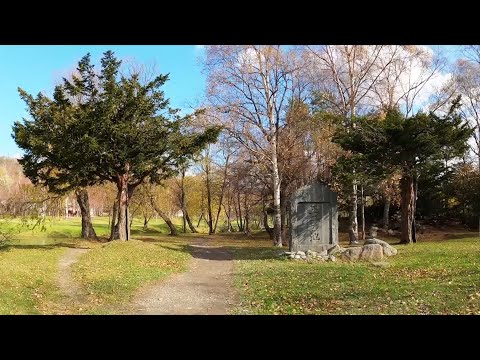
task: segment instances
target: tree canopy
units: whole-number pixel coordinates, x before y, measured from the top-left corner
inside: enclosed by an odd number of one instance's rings
[[[26,153],[20,160],[26,174],[33,182],[46,185],[53,191],[64,191],[75,187],[110,182],[117,184],[119,205],[118,220],[119,239],[127,239],[129,230],[127,216],[128,200],[137,186],[146,181],[157,183],[177,173],[180,164],[209,143],[215,141],[219,131],[219,127],[208,127],[203,132],[191,133],[186,131],[188,122],[193,115],[180,116],[179,111],[171,108],[161,88],[168,79],[168,75],[159,75],[151,79],[146,79],[146,74],[142,70],[132,69],[127,73],[121,71],[121,61],[115,57],[113,52],[107,50],[101,60],[101,70],[97,73],[88,53],[78,62],[77,73],[70,79],[63,78],[63,83],[55,87],[53,99],[39,93],[36,98],[19,88],[20,95],[26,102],[31,118],[13,124],[14,140]]]

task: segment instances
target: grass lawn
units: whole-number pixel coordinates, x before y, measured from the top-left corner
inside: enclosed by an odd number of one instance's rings
[[[8,245],[0,248],[0,314],[52,314],[57,313],[61,295],[57,286],[58,264],[61,256],[65,250],[64,244],[92,248],[88,253],[80,257],[79,261],[73,268],[74,277],[81,283],[88,295],[88,303],[80,309],[71,309],[68,313],[107,313],[116,306],[129,299],[138,288],[149,281],[161,279],[174,272],[182,271],[190,257],[185,245],[190,242],[190,237],[175,239],[168,236],[168,227],[160,220],[151,219],[148,231],[143,231],[143,222],[139,219],[134,220],[132,228],[132,238],[146,240],[142,241],[117,242],[105,244],[83,241],[78,238],[81,227],[81,218],[60,219],[48,218],[43,228],[37,227],[33,231],[19,226],[14,238]],[[102,237],[107,237],[109,233],[108,218],[94,217],[93,222],[97,234]],[[176,219],[175,223],[180,230],[180,220]]]
[[[453,240],[432,241],[404,246],[396,245],[399,255],[387,259],[389,267],[378,267],[366,262],[348,263],[338,261],[334,263],[309,263],[277,258],[278,250],[260,243],[258,247],[235,249],[236,267],[235,282],[241,296],[242,305],[234,313],[245,314],[480,314],[480,240],[476,238],[462,238]]]
[[[80,309],[70,309],[69,313],[116,313],[130,300],[137,289],[148,282],[164,278],[170,274],[184,270],[190,257],[188,244],[196,237],[206,236],[210,245],[227,247],[235,254],[234,281],[240,295],[241,306],[233,311],[237,314],[480,314],[480,240],[469,233],[432,232],[417,244],[407,246],[395,245],[399,251],[397,256],[387,259],[388,266],[381,267],[365,262],[308,263],[278,258],[280,249],[274,248],[264,234],[257,233],[250,237],[238,233],[209,236],[204,234],[188,234],[175,238],[166,235],[169,229],[160,221],[152,220],[149,230],[143,232],[141,219],[134,221],[132,232],[133,241],[104,244],[81,241],[77,238],[81,220],[74,218],[67,220],[49,220],[43,230],[26,231],[19,233],[11,244],[0,248],[0,314],[56,314],[61,296],[57,285],[58,263],[67,243],[90,247],[91,251],[81,256],[73,268],[73,275],[87,293],[87,303]],[[100,236],[108,235],[108,218],[94,218],[94,226]],[[344,241],[346,234],[340,234],[340,240]],[[387,238],[390,243],[398,239]],[[180,229],[180,220],[175,222]]]
[[[58,247],[28,247],[1,247],[0,252],[0,314],[35,314],[50,313],[50,305],[58,301],[59,297],[58,290],[55,282],[58,269],[58,260],[65,249]]]
[[[183,271],[190,256],[187,252],[181,250],[188,241],[175,241],[156,243],[144,242],[136,240],[125,242],[114,242],[101,246],[97,246],[81,257],[79,261],[73,267],[73,275],[87,291],[90,305],[79,312],[104,313],[114,312],[115,306],[121,305],[128,301],[137,289],[147,282],[164,278],[171,273]]]

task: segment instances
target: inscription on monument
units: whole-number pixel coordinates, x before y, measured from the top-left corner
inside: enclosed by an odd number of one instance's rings
[[[291,205],[291,214],[290,249],[293,251],[304,251],[308,250],[319,251],[323,250],[337,243],[337,222],[337,213],[336,194],[331,191],[326,185],[320,184],[316,184],[299,189],[292,198]]]

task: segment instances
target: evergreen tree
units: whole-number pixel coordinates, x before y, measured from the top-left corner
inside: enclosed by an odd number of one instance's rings
[[[171,108],[161,88],[168,79],[168,75],[158,75],[153,80],[141,81],[143,73],[135,71],[127,76],[120,74],[121,61],[117,59],[112,51],[106,51],[101,61],[101,71],[97,74],[88,54],[78,63],[78,75],[74,75],[71,80],[63,78],[63,84],[56,86],[52,100],[40,94],[35,98],[20,89],[21,96],[26,101],[33,119],[14,123],[14,137],[20,147],[26,151],[26,155],[20,160],[28,177],[48,184],[51,189],[62,189],[108,182],[115,183],[118,191],[117,198],[118,214],[116,226],[110,238],[129,239],[128,203],[136,188],[144,182],[159,183],[177,173],[180,165],[188,158],[216,140],[220,129],[213,127],[208,128],[202,133],[186,133],[186,125],[192,115],[180,116],[179,111]]]
[[[468,148],[467,142],[472,133],[471,129],[459,113],[460,98],[456,98],[446,116],[440,116],[433,113],[426,114],[421,112],[411,117],[405,118],[402,113],[397,110],[389,110],[384,120],[373,117],[356,118],[356,132],[341,130],[337,133],[334,140],[340,144],[343,149],[350,151],[363,158],[362,165],[366,167],[368,172],[380,176],[391,173],[397,169],[401,171],[402,177],[400,182],[402,219],[401,230],[402,230],[401,243],[407,243],[416,242],[415,229],[415,215],[418,178],[428,162],[448,154],[450,160],[464,154]]]

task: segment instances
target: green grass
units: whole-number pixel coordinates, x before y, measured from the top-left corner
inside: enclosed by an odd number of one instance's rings
[[[397,246],[398,255],[387,260],[389,267],[378,267],[366,262],[308,263],[277,258],[278,250],[264,245],[236,250],[235,282],[241,296],[242,305],[235,313],[260,314],[480,314],[480,241],[477,237],[463,239],[429,242],[405,246]]]
[[[399,255],[387,259],[388,267],[379,267],[367,262],[306,263],[278,258],[280,249],[274,248],[262,233],[254,233],[250,238],[240,233],[209,236],[204,234],[186,234],[174,239],[167,235],[169,231],[163,221],[152,219],[149,230],[143,232],[141,219],[135,219],[131,237],[144,241],[115,242],[106,244],[85,242],[78,239],[81,224],[78,218],[69,219],[48,219],[43,230],[25,231],[17,235],[13,246],[0,247],[0,314],[27,314],[58,313],[61,296],[56,285],[58,262],[66,244],[91,248],[73,267],[74,276],[83,285],[88,297],[87,303],[79,309],[62,309],[62,313],[116,314],[132,297],[139,288],[151,281],[160,280],[173,273],[183,271],[190,256],[188,244],[196,237],[207,237],[209,245],[230,248],[235,257],[235,283],[241,298],[241,305],[233,313],[248,314],[480,314],[480,240],[467,233],[432,233],[418,244],[404,246],[396,245]],[[108,218],[93,219],[95,228],[100,236],[107,236],[109,231]],[[176,219],[176,225],[180,229],[180,219]],[[391,243],[399,240],[388,237]],[[34,246],[16,246],[29,244],[38,244]]]
[[[49,313],[50,305],[58,301],[59,297],[56,285],[56,277],[58,269],[58,260],[65,249],[58,247],[5,247],[0,250],[0,314],[36,314]]]
[[[78,239],[81,233],[81,217],[72,217],[68,219],[52,217],[47,217],[45,222],[41,225],[36,227],[32,230],[22,225],[21,220],[18,218],[0,223],[0,229],[15,229],[13,239],[10,243],[14,245],[50,245],[65,241],[65,239]],[[155,219],[150,219],[148,230],[143,230],[143,219],[138,218],[134,218],[131,231],[132,238],[137,239],[148,237],[155,237],[171,233],[169,228],[161,218]],[[92,220],[97,236],[105,238],[109,237],[110,233],[109,217],[93,217]],[[181,218],[173,218],[172,220],[178,231],[182,232],[182,222]],[[200,233],[209,233],[203,221],[197,229]],[[31,220],[29,226],[34,225]]]
[[[83,310],[89,313],[109,313],[108,308],[128,301],[139,287],[150,281],[163,279],[168,275],[175,272],[183,271],[190,256],[183,248],[187,242],[181,241],[166,243],[152,243],[134,240],[126,242],[114,242],[101,246],[97,246],[81,257],[78,263],[73,266],[74,277],[83,285],[89,296],[90,307]]]

